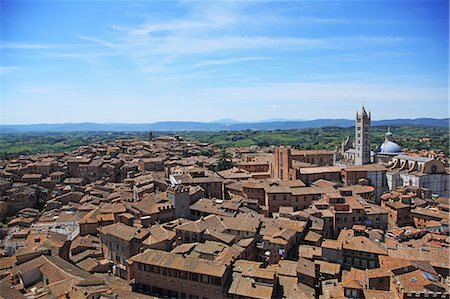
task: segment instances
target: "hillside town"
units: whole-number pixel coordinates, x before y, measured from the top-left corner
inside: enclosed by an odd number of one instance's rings
[[[80,147],[73,152],[29,155],[6,161],[0,170],[0,216],[3,225],[0,229],[0,298],[188,298],[192,299],[237,298],[450,298],[449,175],[448,158],[439,153],[406,149],[395,142],[395,130],[388,129],[384,141],[371,150],[371,114],[363,106],[355,115],[355,135],[342,141],[342,146],[335,150],[299,150],[285,146],[224,149],[178,136],[154,136],[150,132],[146,141],[129,139]]]

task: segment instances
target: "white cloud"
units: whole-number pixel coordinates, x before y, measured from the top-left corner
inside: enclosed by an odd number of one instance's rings
[[[255,54],[264,51],[302,51],[328,49],[336,50],[404,42],[405,38],[399,37],[371,36],[323,37],[319,38],[303,37],[298,32],[285,35],[275,35],[263,34],[267,26],[281,24],[285,29],[286,21],[298,24],[328,24],[347,23],[347,19],[302,16],[294,17],[281,11],[270,11],[265,8],[261,10],[255,8],[262,8],[258,2],[207,2],[187,1],[180,4],[185,10],[183,15],[176,17],[159,18],[150,14],[144,21],[137,25],[123,24],[116,24],[112,26],[113,31],[105,38],[100,38],[93,36],[77,36],[81,39],[99,47],[96,52],[108,51],[116,55],[120,55],[132,61],[136,69],[147,74],[156,74],[166,71],[169,66],[175,71],[181,72],[185,70],[185,66],[181,62],[198,55],[204,55],[197,63],[193,62],[193,68],[242,62],[261,58],[247,58],[248,53],[237,54],[232,52],[252,52],[251,57],[267,56]],[[212,57],[220,54],[220,58]]]
[[[0,75],[8,74],[16,71],[20,69],[18,66],[0,66]]]
[[[250,61],[267,60],[270,58],[264,57],[257,56],[253,57],[247,57],[235,58],[216,60],[205,60],[193,65],[192,67],[195,68],[208,66],[215,65],[220,65],[236,63]]]

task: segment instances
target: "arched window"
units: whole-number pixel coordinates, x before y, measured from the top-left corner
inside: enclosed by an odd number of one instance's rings
[[[436,173],[437,171],[437,166],[436,165],[432,165],[431,168],[431,173]]]

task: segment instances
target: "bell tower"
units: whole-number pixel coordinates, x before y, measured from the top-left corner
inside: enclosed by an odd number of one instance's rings
[[[362,106],[361,110],[356,112],[355,133],[355,147],[356,151],[355,158],[355,165],[362,165],[371,163],[370,150],[370,146],[371,142],[370,138],[371,114],[366,112],[364,106]]]

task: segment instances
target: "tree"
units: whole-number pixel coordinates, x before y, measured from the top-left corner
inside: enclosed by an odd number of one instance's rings
[[[224,149],[223,149],[220,154],[217,161],[216,171],[220,171],[232,168],[234,165],[233,161],[232,163],[232,158],[230,154]]]

